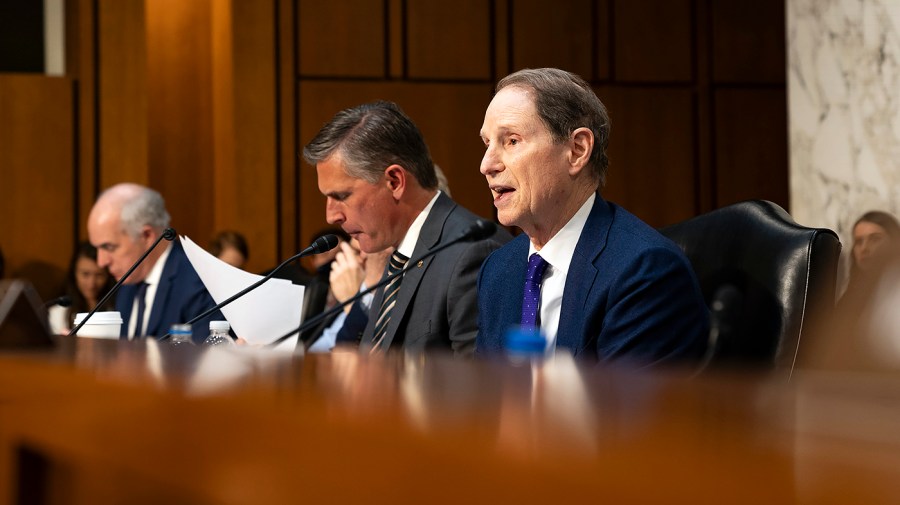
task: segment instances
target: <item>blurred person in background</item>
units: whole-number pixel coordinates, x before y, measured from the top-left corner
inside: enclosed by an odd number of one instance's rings
[[[847,287],[841,300],[842,305],[850,298],[866,297],[866,293],[871,291],[870,286],[876,281],[883,271],[886,264],[898,256],[898,251],[900,244],[900,224],[895,217],[888,213],[880,211],[871,211],[862,215],[855,223],[852,229],[853,242],[851,252],[849,273]]]
[[[330,293],[336,303],[343,303],[360,292],[375,284],[381,279],[388,261],[393,251],[392,247],[377,252],[369,253],[360,250],[359,244],[354,238],[348,242],[342,242],[331,266],[329,277]],[[369,312],[374,293],[370,293],[353,303],[345,306],[342,311],[327,318],[308,337],[315,343],[309,349],[313,352],[327,351],[339,344],[354,348],[358,346],[368,321]]]
[[[101,268],[97,263],[97,249],[88,242],[80,242],[76,248],[71,258],[66,276],[65,284],[60,295],[70,302],[69,306],[55,305],[48,309],[49,322],[53,333],[58,334],[66,334],[72,327],[74,318],[77,313],[88,312],[94,308],[99,300],[113,287],[114,281],[105,268]],[[105,311],[114,310],[114,300],[109,300],[98,310]]]
[[[243,269],[249,257],[249,249],[245,237],[241,234],[235,231],[226,230],[218,233],[211,241],[209,247],[209,251],[219,259],[235,267]]]

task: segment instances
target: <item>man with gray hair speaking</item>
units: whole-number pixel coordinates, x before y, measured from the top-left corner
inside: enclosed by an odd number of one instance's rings
[[[215,304],[188,260],[179,241],[160,243],[134,271],[117,294],[116,307],[123,319],[121,339],[137,339],[147,336],[163,336],[172,324],[183,323]],[[161,195],[152,189],[134,183],[124,183],[110,187],[99,196],[90,213],[87,225],[90,242],[97,248],[99,266],[109,269],[111,275],[118,280],[157,239],[169,225],[170,218]],[[219,311],[193,325],[193,341],[201,344],[208,333],[208,322],[212,319],[224,319]]]

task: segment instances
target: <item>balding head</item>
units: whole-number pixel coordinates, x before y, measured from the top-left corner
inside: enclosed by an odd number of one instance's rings
[[[118,220],[123,231],[133,238],[137,238],[141,233],[143,227],[148,226],[158,235],[169,226],[170,218],[161,195],[155,190],[133,183],[122,183],[111,187],[100,195],[91,212],[91,218],[96,213],[101,217]]]
[[[98,250],[98,264],[103,267],[108,267],[111,274],[118,279],[162,233],[168,227],[170,218],[161,195],[152,189],[134,183],[124,183],[113,186],[102,193],[98,198],[90,213],[87,224],[90,241]],[[140,282],[145,278],[163,250],[158,248],[130,277],[126,283]]]

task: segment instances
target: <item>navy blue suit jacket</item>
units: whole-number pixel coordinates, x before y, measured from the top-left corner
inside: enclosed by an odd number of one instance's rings
[[[176,238],[171,245],[171,250],[164,266],[160,281],[149,317],[146,334],[151,336],[160,337],[168,332],[171,325],[184,323],[216,304],[191,265],[180,243]],[[123,285],[116,297],[116,308],[121,314],[123,321],[121,336],[126,339],[137,285]],[[209,334],[209,320],[225,320],[220,310],[192,325],[193,341],[198,344],[202,343]]]
[[[575,356],[599,361],[626,360],[641,364],[678,360],[697,361],[704,355],[708,339],[709,315],[697,281],[688,260],[676,245],[633,215],[616,205],[605,201],[598,194],[575,250],[565,284],[556,346],[570,349]],[[476,349],[479,354],[500,353],[503,349],[503,335],[510,327],[520,323],[523,290],[530,239],[523,234],[487,258],[478,278],[479,326]]]

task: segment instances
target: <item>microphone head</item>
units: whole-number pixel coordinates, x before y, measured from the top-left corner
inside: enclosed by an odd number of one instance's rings
[[[330,250],[338,246],[339,240],[337,236],[333,234],[329,234],[323,236],[316,239],[311,246],[312,250],[312,254],[319,254]]]
[[[56,300],[56,305],[58,305],[64,307],[68,307],[72,305],[73,300],[71,296],[65,295],[60,297]]]
[[[466,239],[476,241],[486,239],[494,235],[497,229],[497,225],[493,222],[481,219],[479,219],[469,227],[465,234]]]
[[[176,236],[176,232],[173,228],[169,227],[164,230],[162,235],[164,239],[170,241],[174,240]]]

